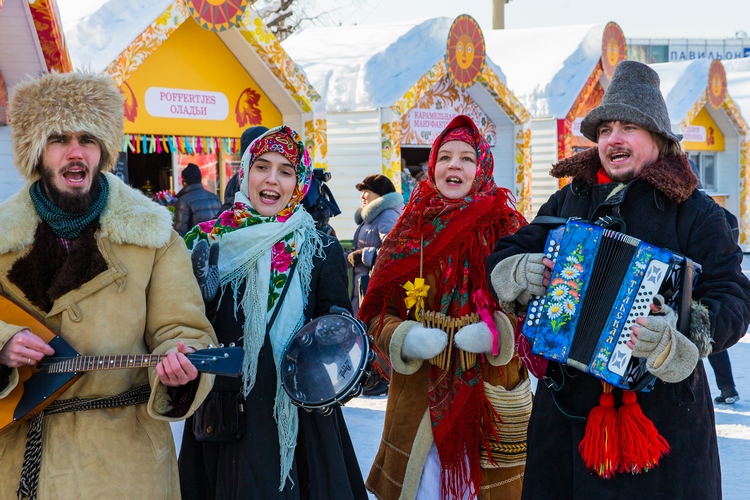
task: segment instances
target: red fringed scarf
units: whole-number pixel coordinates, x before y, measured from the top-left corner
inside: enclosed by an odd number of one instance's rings
[[[404,284],[420,276],[420,246],[423,254],[423,276],[438,275],[433,303],[424,304],[427,310],[437,311],[455,318],[477,311],[470,299],[479,290],[488,298],[493,297],[488,287],[485,261],[497,239],[513,233],[527,221],[514,209],[512,195],[509,190],[497,186],[492,178],[494,167],[489,145],[469,117],[459,116],[453,120],[435,141],[429,158],[428,181],[419,182],[403,214],[382,245],[359,315],[366,323],[377,317],[381,318],[375,336],[380,334],[388,303],[396,302],[401,319],[407,320]],[[454,350],[449,370],[444,371],[434,365],[430,370],[429,403],[433,434],[441,462],[442,489],[444,498],[461,498],[466,490],[478,495],[481,479],[480,444],[489,449],[489,437],[496,434],[499,418],[484,394],[479,356],[474,367],[462,372],[458,359],[458,350]],[[438,147],[449,140],[461,140],[475,146],[478,158],[477,172],[470,192],[465,198],[453,200],[443,197],[435,186],[435,165]],[[490,314],[498,307],[492,302],[489,306]],[[469,470],[464,464],[468,456]]]

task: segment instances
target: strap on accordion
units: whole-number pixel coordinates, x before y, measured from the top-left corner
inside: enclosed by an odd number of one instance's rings
[[[682,275],[682,279],[680,297],[680,302],[678,314],[678,322],[677,329],[688,338],[690,338],[690,320],[691,312],[692,292],[694,276],[694,262],[685,256],[684,269]]]

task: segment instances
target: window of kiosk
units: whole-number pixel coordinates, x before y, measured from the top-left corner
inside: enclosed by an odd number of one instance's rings
[[[707,191],[716,191],[716,155],[712,153],[704,153],[690,152],[689,155],[690,159],[695,163],[699,173],[699,177],[702,187]]]

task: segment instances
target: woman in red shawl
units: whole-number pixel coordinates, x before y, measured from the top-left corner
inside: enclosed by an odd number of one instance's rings
[[[430,155],[427,181],[418,184],[407,207],[381,248],[360,316],[369,326],[378,350],[392,363],[393,371],[381,444],[366,485],[380,499],[417,499],[520,498],[526,451],[526,428],[531,408],[531,394],[527,372],[515,353],[513,337],[515,318],[502,312],[487,286],[485,260],[496,241],[526,223],[522,215],[514,209],[512,194],[493,182],[493,159],[489,145],[468,116],[457,116],[434,142]],[[462,370],[457,349],[453,348],[447,371],[426,361],[445,350],[449,336],[441,329],[424,327],[419,319],[424,311],[434,311],[455,318],[478,312],[484,320],[461,328],[454,337],[454,347],[477,354],[475,365]]]

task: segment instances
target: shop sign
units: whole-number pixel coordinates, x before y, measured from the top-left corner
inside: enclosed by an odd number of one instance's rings
[[[741,59],[750,56],[750,42],[746,41],[737,41],[735,40],[730,43],[724,41],[692,40],[687,43],[669,43],[669,62],[701,59],[711,59],[722,60]]]
[[[435,139],[457,115],[467,115],[472,119],[482,134],[493,147],[496,143],[496,130],[495,126],[480,107],[473,101],[467,92],[460,89],[448,78],[443,78],[429,90],[425,94],[417,103],[402,119],[402,129],[401,144],[408,145],[432,145]]]
[[[701,110],[687,127],[680,132],[683,134],[683,148],[688,151],[725,151],[725,140],[723,134],[709,113],[707,104]]]
[[[146,110],[151,116],[167,118],[197,119],[204,120],[225,120],[229,112],[228,98],[222,93],[218,92],[190,90],[159,87],[151,87],[146,90],[145,99]]]
[[[702,126],[697,126],[693,125],[687,127],[683,133],[683,141],[690,142],[706,142],[706,128]]]

